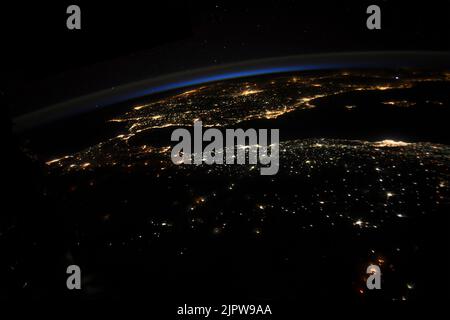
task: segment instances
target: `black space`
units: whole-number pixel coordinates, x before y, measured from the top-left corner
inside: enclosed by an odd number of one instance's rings
[[[77,95],[158,74],[235,61],[292,54],[323,52],[385,50],[448,50],[450,41],[449,1],[414,2],[410,1],[248,1],[244,2],[212,1],[161,2],[149,1],[130,1],[117,3],[109,1],[63,1],[49,3],[30,1],[15,1],[2,4],[0,23],[2,55],[0,62],[0,89],[6,96],[12,108],[19,108],[29,104],[43,105]],[[382,29],[371,31],[366,28],[366,9],[369,4],[378,4],[382,10]],[[68,30],[66,26],[66,7],[71,4],[79,4],[82,14],[82,30]],[[91,72],[88,81],[82,76],[85,71]]]

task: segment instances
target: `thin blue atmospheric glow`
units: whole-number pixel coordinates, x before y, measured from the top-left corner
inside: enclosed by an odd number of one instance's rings
[[[286,66],[284,67],[278,67],[266,69],[260,69],[239,71],[235,72],[224,73],[208,76],[198,78],[174,83],[171,83],[156,87],[145,90],[141,92],[143,95],[155,93],[195,85],[211,82],[230,79],[269,74],[287,72],[299,71],[313,69],[313,67],[306,67]]]
[[[213,75],[200,77],[182,81],[169,83],[158,86],[129,93],[120,97],[116,97],[115,101],[108,101],[109,104],[128,100],[175,89],[217,81],[246,77],[269,74],[288,72],[312,70],[331,69],[339,67],[339,65],[335,64],[326,65],[325,63],[320,65],[284,66],[259,69],[251,69],[247,70],[223,73],[224,72]]]
[[[269,74],[299,71],[333,69],[341,68],[366,67],[372,64],[369,62],[350,63],[328,63],[293,65],[286,65],[262,68],[252,67],[243,70],[235,71],[217,70],[215,74],[210,70],[210,75],[195,76],[195,71],[189,78],[189,73],[182,76],[185,80],[180,79],[171,81],[171,76],[167,77],[164,84],[145,87],[144,83],[133,90],[133,87],[129,87],[123,90],[112,91],[108,90],[103,91],[81,101],[72,102],[68,108],[66,104],[51,108],[47,111],[49,115],[47,120],[43,120],[43,122],[57,119],[60,117],[65,117],[72,116],[79,113],[93,111],[91,110],[115,105],[132,99],[145,97],[153,94],[186,87],[198,85],[210,82],[263,75]],[[36,123],[37,115],[31,113],[15,121],[29,121],[33,127]],[[149,79],[149,81],[157,81],[157,79]]]

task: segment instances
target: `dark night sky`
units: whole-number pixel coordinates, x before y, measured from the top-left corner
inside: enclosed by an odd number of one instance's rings
[[[155,75],[198,67],[265,57],[304,53],[346,51],[389,50],[449,50],[450,10],[449,1],[422,2],[402,1],[276,1],[266,2],[245,1],[234,2],[217,1],[179,2],[130,1],[117,3],[102,1],[63,1],[56,3],[46,3],[33,1],[2,5],[1,28],[2,49],[0,88],[7,98],[14,113],[26,105],[39,106],[100,89],[109,87]],[[68,31],[65,25],[67,5],[78,3],[82,11],[82,31]],[[382,30],[369,31],[366,27],[366,9],[369,4],[378,4],[382,10]]]

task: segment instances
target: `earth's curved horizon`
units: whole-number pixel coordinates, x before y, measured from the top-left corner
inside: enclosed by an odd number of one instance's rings
[[[60,97],[61,101],[51,105],[44,105],[36,110],[30,102],[28,106],[17,106],[13,111],[15,115],[13,128],[16,132],[20,132],[61,119],[102,108],[133,99],[139,99],[149,95],[185,88],[191,86],[197,86],[213,82],[282,73],[305,71],[318,72],[322,70],[361,69],[385,69],[420,68],[431,70],[444,70],[450,68],[450,56],[448,52],[432,51],[368,51],[366,52],[338,52],[294,55],[251,60],[186,70],[174,73],[150,75],[146,78],[133,82],[117,85],[94,92],[87,92],[83,95],[74,97]],[[64,82],[64,78],[55,80],[59,82]],[[89,79],[89,72],[84,76]]]

